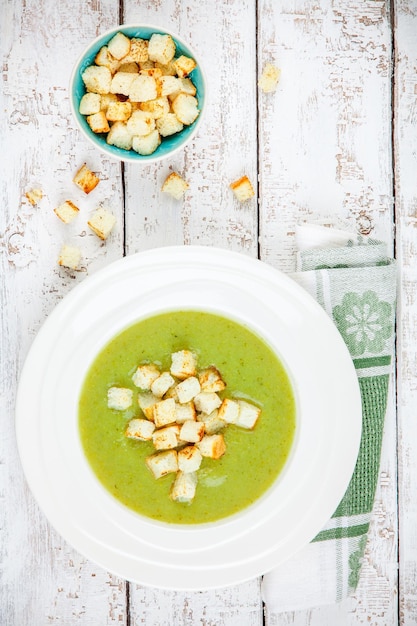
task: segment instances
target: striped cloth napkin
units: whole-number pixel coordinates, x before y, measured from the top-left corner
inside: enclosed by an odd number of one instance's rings
[[[363,414],[363,429],[359,454],[355,470],[345,495],[330,520],[312,542],[284,564],[264,576],[262,584],[263,599],[269,614],[307,609],[340,601],[352,593],[357,587],[371,516],[378,477],[381,446],[391,366],[394,350],[396,287],[396,262],[389,257],[385,243],[316,225],[304,225],[297,228],[298,262],[297,273],[292,276],[314,296],[332,318],[348,347],[357,372],[361,394]]]

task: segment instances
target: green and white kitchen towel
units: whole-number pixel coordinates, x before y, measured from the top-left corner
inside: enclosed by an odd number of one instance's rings
[[[271,613],[305,609],[340,601],[352,593],[358,584],[371,516],[378,477],[382,437],[394,348],[396,289],[396,266],[394,260],[388,257],[386,244],[317,225],[304,225],[297,228],[298,262],[297,273],[292,276],[314,296],[334,321],[350,352],[357,372],[362,401],[363,421],[361,445],[355,470],[345,495],[330,520],[312,542],[289,560],[264,576],[262,586],[263,597],[267,610]]]

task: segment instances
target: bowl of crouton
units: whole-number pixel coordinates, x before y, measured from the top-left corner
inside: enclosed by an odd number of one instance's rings
[[[117,160],[141,163],[148,163],[163,159],[184,148],[195,135],[202,121],[206,97],[206,83],[203,69],[193,49],[178,36],[156,26],[131,24],[118,26],[102,34],[89,44],[76,63],[70,79],[70,103],[73,115],[78,127],[86,138],[97,148],[108,156]]]

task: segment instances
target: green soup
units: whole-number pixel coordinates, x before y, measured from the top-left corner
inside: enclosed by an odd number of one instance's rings
[[[218,520],[242,510],[261,496],[272,484],[282,469],[291,449],[295,428],[295,402],[289,378],[282,364],[265,342],[243,325],[217,315],[196,311],[179,311],[161,314],[136,323],[119,334],[101,351],[90,368],[82,389],[79,405],[79,425],[82,444],[87,458],[99,480],[115,498],[138,513],[164,522],[194,524]],[[194,500],[188,504],[173,502],[168,495],[175,476],[170,474],[156,480],[145,464],[145,458],[155,452],[152,443],[127,439],[123,433],[130,418],[142,416],[136,400],[138,391],[134,386],[131,378],[140,362],[159,362],[163,370],[169,370],[171,353],[188,348],[198,355],[199,369],[213,365],[220,371],[228,387],[218,394],[222,397],[238,397],[251,400],[263,409],[255,428],[249,431],[230,424],[223,431],[227,449],[219,460],[204,458],[198,473],[198,483]],[[107,390],[113,386],[127,387],[134,390],[133,406],[125,412],[107,408]]]

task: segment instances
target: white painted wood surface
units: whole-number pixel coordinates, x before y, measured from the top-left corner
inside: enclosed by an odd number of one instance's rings
[[[417,0],[394,0],[391,6],[381,0],[216,0],[196,2],[186,0],[125,0],[120,10],[118,2],[2,0],[0,41],[3,72],[0,136],[1,154],[0,274],[1,298],[0,373],[2,436],[0,440],[0,518],[1,540],[0,625],[8,626],[44,626],[48,624],[98,626],[108,624],[166,626],[201,624],[205,626],[305,625],[330,626],[367,624],[386,626],[417,624],[417,574],[416,507],[417,477],[416,382],[417,162]],[[399,258],[398,375],[392,386],[374,515],[360,584],[355,597],[341,605],[292,614],[263,614],[259,580],[212,592],[178,593],[126,584],[78,555],[53,531],[29,493],[19,464],[14,437],[14,400],[19,373],[34,336],[55,304],[87,275],[123,255],[162,245],[195,243],[229,248],[257,257],[286,272],[294,269],[294,223],[307,220],[346,227],[387,240]],[[186,151],[156,166],[124,168],[99,156],[76,131],[70,114],[67,89],[71,67],[87,42],[119,21],[142,21],[172,28],[190,42],[203,57],[209,81],[209,109],[200,133]],[[97,203],[107,204],[118,217],[117,229],[104,245],[86,229],[86,216]],[[94,198],[81,197],[71,182],[73,173],[85,160],[102,178]],[[173,202],[159,192],[161,181],[171,168],[183,173],[191,185],[184,202]],[[256,199],[242,206],[233,199],[228,183],[245,173],[259,186],[259,215]],[[65,272],[55,263],[63,241],[82,246],[84,255],[81,272]],[[283,72],[276,94],[259,94],[255,82],[266,61],[276,62]],[[62,225],[51,210],[67,197],[79,202],[83,213],[74,225]],[[30,206],[24,193],[37,186],[46,194],[37,207]]]

